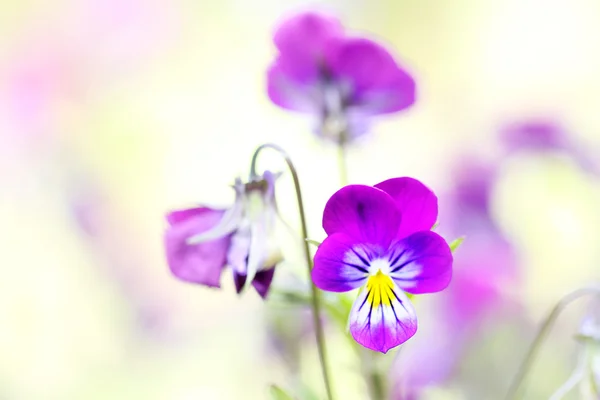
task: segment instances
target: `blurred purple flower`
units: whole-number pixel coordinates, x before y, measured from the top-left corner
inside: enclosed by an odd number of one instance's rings
[[[435,328],[423,333],[408,350],[401,354],[396,367],[392,371],[396,380],[392,399],[420,399],[423,388],[441,384],[451,377],[455,371],[459,361],[473,339],[477,335],[490,312],[497,311],[507,302],[502,288],[514,285],[518,278],[517,262],[513,247],[496,226],[490,211],[491,193],[497,173],[494,165],[476,160],[472,157],[463,157],[461,163],[453,170],[454,188],[448,193],[443,227],[450,236],[466,235],[467,239],[454,254],[454,271],[452,283],[436,300]],[[441,330],[445,335],[438,335]]]
[[[600,175],[600,166],[590,151],[582,146],[577,140],[569,135],[567,130],[560,124],[550,119],[540,119],[523,122],[510,124],[500,131],[500,140],[504,146],[507,152],[511,153],[524,150],[531,151],[557,151],[562,152],[569,156],[581,166],[585,170],[596,175]]]
[[[269,97],[277,105],[286,109],[310,114],[317,118],[316,132],[319,136],[339,141],[351,140],[367,132],[369,119],[373,116],[401,111],[415,102],[415,81],[394,59],[387,49],[374,41],[364,38],[347,36],[339,20],[333,17],[311,12],[296,15],[284,21],[277,29],[274,35],[274,42],[278,51],[278,56],[268,70],[267,80]]]
[[[225,210],[201,206],[172,212],[167,215],[169,226],[164,236],[168,264],[172,273],[181,280],[213,287],[220,287],[220,280],[222,271],[226,265],[231,266],[237,293],[241,292],[247,283],[251,283],[263,298],[267,296],[274,273],[275,265],[283,259],[274,239],[274,225],[277,214],[274,191],[275,175],[268,171],[262,177],[254,177],[249,183],[243,183],[238,179],[234,186],[236,198],[232,207]]]
[[[323,217],[323,227],[328,235],[316,252],[312,279],[316,286],[323,290],[341,293],[361,287],[349,317],[349,329],[354,339],[360,344],[370,349],[384,353],[410,339],[417,331],[417,319],[415,311],[404,291],[415,294],[437,292],[446,288],[450,282],[452,274],[452,254],[448,245],[442,237],[430,230],[436,221],[438,208],[437,199],[433,192],[420,182],[411,178],[395,178],[379,183],[373,187],[361,185],[349,185],[336,192],[326,204]]]
[[[566,147],[566,138],[563,131],[556,123],[541,120],[543,121],[531,121],[517,124],[513,124],[501,131],[501,139],[506,147],[510,150],[529,149],[560,149]]]

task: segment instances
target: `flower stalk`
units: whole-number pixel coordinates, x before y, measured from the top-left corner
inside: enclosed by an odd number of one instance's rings
[[[505,397],[506,400],[515,400],[519,398],[521,386],[535,359],[539,351],[544,340],[550,332],[561,312],[572,303],[582,297],[589,295],[600,296],[600,287],[596,286],[590,286],[577,289],[569,293],[559,300],[544,320],[526,355],[517,372]]]
[[[369,396],[371,400],[379,400],[387,398],[386,391],[385,379],[382,375],[377,365],[377,354],[367,349],[359,348],[359,350],[363,367],[363,373],[366,383]]]
[[[345,186],[349,183],[348,178],[347,148],[347,135],[345,131],[340,131],[339,138],[337,146],[338,148],[338,169],[340,178],[340,182],[341,186]]]
[[[274,144],[267,143],[260,146],[254,152],[251,163],[251,175],[256,176],[256,163],[261,152],[265,149],[271,149],[275,151],[284,159],[293,179],[300,219],[303,240],[304,254],[306,259],[307,271],[311,289],[311,302],[313,321],[315,328],[315,335],[324,384],[328,400],[334,400],[331,384],[326,352],[325,338],[323,325],[320,317],[321,303],[320,294],[317,288],[312,281],[311,276],[313,265],[309,244],[306,240],[308,236],[306,218],[300,185],[297,171],[288,154],[280,147]]]

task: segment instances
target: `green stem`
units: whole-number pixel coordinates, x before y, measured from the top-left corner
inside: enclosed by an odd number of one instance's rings
[[[535,359],[544,340],[549,333],[560,313],[569,305],[576,300],[587,295],[593,295],[600,296],[600,287],[584,287],[569,293],[562,298],[558,302],[544,320],[526,355],[517,372],[505,397],[506,400],[513,400],[518,398],[519,391],[524,379]]]
[[[347,156],[347,144],[345,138],[343,134],[338,143],[338,167],[340,179],[341,186],[344,186],[348,184],[348,179]]]
[[[285,161],[293,179],[296,195],[300,218],[304,250],[304,254],[306,259],[308,279],[311,287],[312,309],[313,321],[315,328],[315,334],[324,383],[328,400],[333,400],[332,387],[331,389],[330,376],[327,361],[324,331],[320,316],[321,303],[319,291],[312,281],[311,274],[313,266],[312,257],[310,251],[309,244],[306,240],[308,237],[306,218],[298,176],[296,169],[289,156],[283,149],[274,144],[263,144],[256,149],[252,158],[251,167],[251,175],[256,177],[256,165],[258,157],[262,150],[270,148],[280,154]]]
[[[366,382],[370,400],[382,400],[386,399],[386,389],[385,380],[376,364],[377,364],[377,355],[367,349],[361,348],[360,350],[363,368],[363,374]]]

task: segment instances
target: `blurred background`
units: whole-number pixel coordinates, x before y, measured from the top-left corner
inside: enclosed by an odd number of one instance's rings
[[[395,176],[416,176],[440,195],[440,231],[450,240],[464,235],[467,239],[456,255],[455,279],[448,293],[420,297],[415,301],[421,329],[393,361],[389,374],[390,386],[409,385],[424,399],[501,399],[542,317],[563,294],[599,279],[600,174],[600,2],[589,0],[332,1],[322,2],[259,0],[192,1],[188,0],[4,0],[0,6],[0,400],[142,399],[146,400],[265,399],[271,382],[293,389],[298,380],[322,392],[310,325],[301,306],[286,306],[274,298],[264,304],[253,291],[237,296],[226,272],[221,291],[185,284],[172,277],[166,265],[162,240],[166,211],[198,203],[226,205],[234,199],[230,186],[236,176],[247,176],[252,151],[263,142],[274,142],[288,150],[297,165],[304,192],[311,236],[318,241],[325,236],[320,225],[323,205],[339,185],[335,148],[312,135],[308,120],[271,105],[265,91],[265,72],[274,55],[271,33],[281,19],[295,11],[321,7],[338,15],[349,29],[383,40],[417,80],[418,100],[411,109],[377,122],[370,135],[349,150],[349,176],[352,183],[373,184]],[[546,399],[575,369],[578,347],[572,338],[586,309],[584,302],[564,313],[529,376],[527,398]],[[358,362],[337,325],[328,324],[335,390],[341,400],[367,398]],[[276,286],[304,279],[301,252],[288,228],[282,236],[287,260],[278,268]],[[277,189],[279,207],[292,229],[298,227],[291,181],[286,174]],[[260,167],[284,170],[281,161],[265,156]]]

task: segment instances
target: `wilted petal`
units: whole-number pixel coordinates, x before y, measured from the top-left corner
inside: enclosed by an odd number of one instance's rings
[[[267,236],[266,227],[262,224],[255,224],[250,225],[250,245],[248,254],[246,275],[249,282],[253,282],[254,279],[257,273],[266,266],[264,264],[268,257]]]
[[[328,234],[342,232],[362,243],[377,245],[383,248],[387,248],[396,235],[400,225],[401,216],[392,198],[380,189],[363,185],[348,185],[339,190],[330,198],[325,207],[323,217],[323,227]]]
[[[389,277],[380,272],[370,277],[365,287],[361,289],[350,314],[349,329],[354,339],[360,344],[370,349],[384,353],[410,339],[417,332],[417,321],[416,314],[410,302],[406,296],[394,283]]]
[[[233,270],[234,286],[235,284],[236,291],[238,294],[241,293],[244,287],[247,280],[247,278],[245,274],[240,273],[235,270]]]
[[[256,274],[252,284],[256,290],[262,298],[266,298],[274,275],[275,268],[273,267],[260,271]]]
[[[436,222],[438,213],[438,200],[434,193],[422,183],[415,179],[407,177],[393,178],[380,183],[374,186],[387,193],[394,199],[402,217],[398,237],[403,238],[419,231],[427,231],[431,229]]]
[[[323,14],[312,12],[306,12],[294,16],[284,21],[277,29],[274,35],[274,42],[280,53],[279,58],[279,65],[281,72],[292,80],[301,83],[315,82],[318,78],[323,61],[323,54],[329,41],[343,35],[343,28],[340,22],[336,18]]]
[[[368,276],[369,272],[370,253],[368,248],[342,233],[337,233],[327,237],[319,247],[314,258],[314,267],[312,271],[312,279],[315,285],[323,290],[338,292],[343,292],[358,288],[364,284]]]
[[[257,273],[252,281],[252,285],[263,299],[267,296],[274,274],[276,268],[273,267],[260,271]],[[246,284],[249,280],[246,274],[240,273],[233,271],[234,284],[236,288],[236,293],[241,293],[244,289]]]
[[[172,212],[166,216],[170,225],[164,234],[167,262],[172,273],[181,280],[219,288],[221,272],[226,264],[227,251],[230,241],[229,235],[220,238],[206,241],[199,244],[191,245],[187,243],[188,238],[208,230],[217,224],[223,218],[224,210],[218,210],[202,207]]]
[[[449,285],[452,275],[452,263],[453,259],[451,251],[445,240],[435,232],[423,231],[414,234],[394,244],[389,257],[390,265],[390,275],[400,288],[414,294],[439,292]]]
[[[227,253],[227,264],[230,265],[234,273],[240,274],[246,276],[247,274],[247,267],[251,243],[251,235],[250,226],[247,224],[242,224],[231,237],[229,249]]]
[[[197,233],[188,239],[188,244],[195,244],[220,238],[228,235],[235,231],[239,224],[243,215],[244,210],[243,207],[243,202],[240,196],[236,196],[236,200],[234,204],[231,208],[226,210],[221,219],[210,229],[201,233]]]
[[[360,107],[361,111],[369,115],[389,113],[399,111],[413,104],[415,100],[415,83],[412,77],[405,71],[399,67],[390,53],[382,46],[370,40],[362,38],[350,38],[343,40],[337,40],[328,48],[327,63],[336,80],[351,87],[349,102],[350,107]]]

